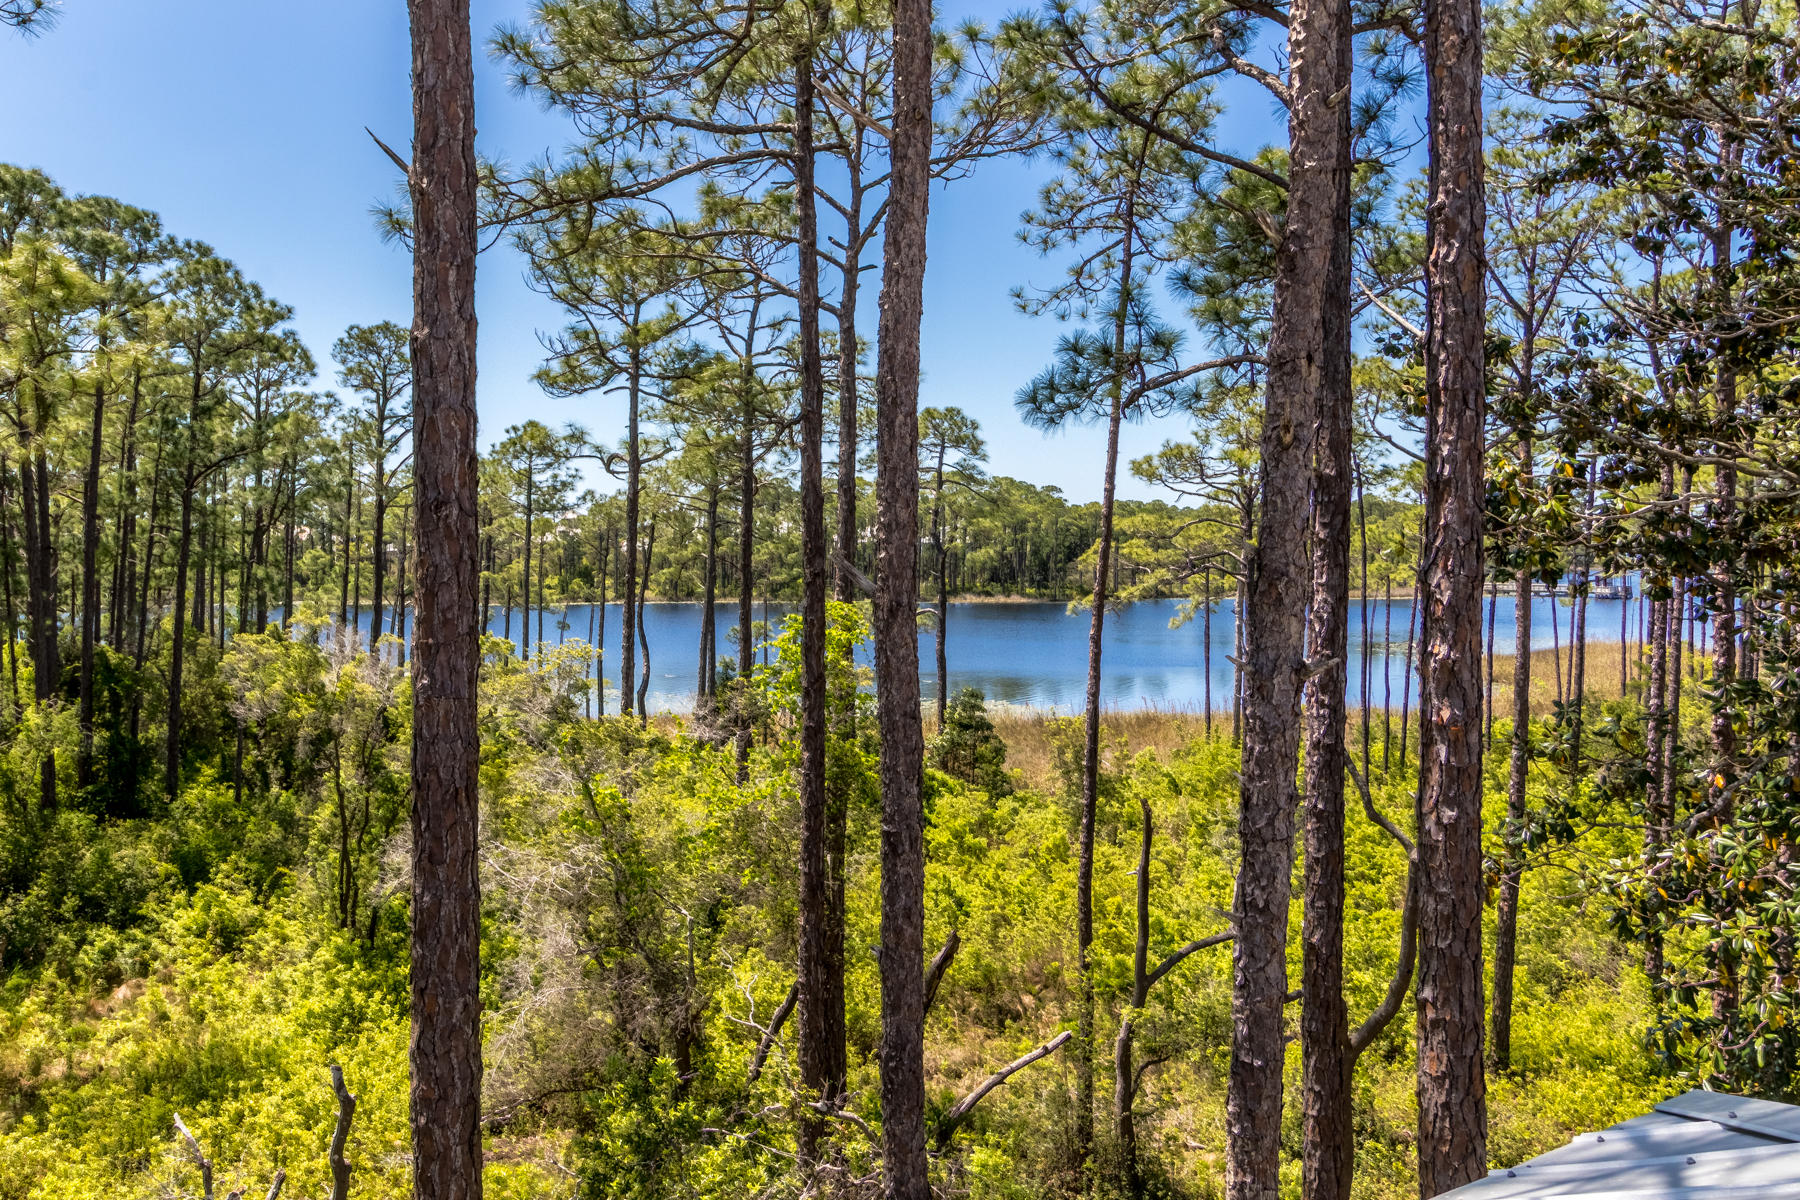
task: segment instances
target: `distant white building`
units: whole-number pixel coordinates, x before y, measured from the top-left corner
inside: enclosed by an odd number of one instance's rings
[[[1749,1200],[1800,1200],[1800,1107],[1714,1092],[1692,1091],[1660,1104],[1650,1113],[1577,1138],[1564,1146],[1445,1194],[1440,1200]]]

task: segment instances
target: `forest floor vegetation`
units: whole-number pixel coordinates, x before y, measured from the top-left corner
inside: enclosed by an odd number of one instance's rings
[[[407,1195],[407,861],[403,790],[408,685],[394,667],[297,638],[247,634],[201,664],[202,679],[255,734],[235,767],[229,737],[174,801],[128,817],[5,806],[0,844],[14,886],[0,921],[8,945],[0,1008],[0,1199],[198,1195],[197,1166],[173,1127],[178,1113],[213,1163],[219,1194],[287,1172],[291,1195],[322,1194],[335,1104],[327,1068],[336,1063],[359,1099],[348,1145],[356,1198]],[[794,739],[797,645],[791,629],[744,689],[757,729],[746,778],[708,720],[581,718],[582,667],[574,650],[522,663],[492,638],[483,675],[483,881],[488,1195],[508,1198],[796,1196],[793,1026],[768,1031],[794,976]],[[1079,721],[986,708],[966,692],[930,741],[926,952],[959,939],[926,1025],[928,1116],[935,1123],[989,1074],[1070,1027]],[[1493,1162],[1504,1165],[1641,1110],[1684,1086],[1645,1049],[1651,1002],[1634,953],[1608,931],[1605,906],[1584,884],[1587,861],[1629,852],[1628,834],[1605,832],[1546,854],[1525,876],[1512,1070],[1490,1077]],[[1227,928],[1235,866],[1238,756],[1225,715],[1145,711],[1106,715],[1094,893],[1101,1072],[1129,992],[1135,874],[1145,812],[1153,822],[1151,954]],[[1137,1113],[1142,1167],[1159,1196],[1219,1196],[1230,1022],[1230,951],[1215,947],[1181,961],[1136,1018],[1145,1082]],[[875,728],[847,648],[863,634],[853,609],[834,609],[832,793],[847,805],[849,1108],[834,1128],[847,1169],[868,1173],[876,1152],[878,868]],[[1067,1139],[1074,1065],[1067,1045],[988,1095],[944,1143],[933,1170],[944,1195],[1027,1200],[1073,1186]],[[1346,986],[1353,1022],[1376,1005],[1396,967],[1406,855],[1351,801]],[[1414,1194],[1412,1017],[1405,1010],[1364,1058],[1355,1089],[1359,1198],[1395,1200]],[[1410,828],[1417,748],[1384,756],[1377,726],[1370,757],[1371,801]],[[1487,761],[1491,829],[1503,807],[1509,722],[1497,721]],[[34,777],[22,739],[4,767],[12,796]],[[1550,763],[1533,765],[1532,789],[1548,798],[1565,785]],[[1299,908],[1294,909],[1290,975],[1299,978]],[[1298,1046],[1287,1061],[1291,1099],[1298,1098]]]

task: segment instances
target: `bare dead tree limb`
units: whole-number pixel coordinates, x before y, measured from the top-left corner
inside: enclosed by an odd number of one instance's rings
[[[375,143],[400,170],[407,179],[411,180],[411,172],[408,164],[401,156],[378,137],[369,127],[365,126],[365,131]]]
[[[1162,961],[1156,968],[1147,975],[1145,987],[1146,991],[1188,956],[1200,950],[1232,941],[1235,935],[1233,931],[1226,931],[1193,941],[1173,952]]]
[[[185,1140],[189,1152],[201,1175],[203,1200],[212,1200],[213,1192],[213,1164],[204,1154],[199,1142],[183,1121],[179,1113],[174,1113],[173,1122],[178,1135]]]
[[[797,1004],[800,983],[796,980],[771,1018],[769,1025],[762,1035],[747,1074],[747,1082],[753,1083],[759,1078],[771,1050],[783,1026]]]
[[[1417,932],[1417,862],[1414,842],[1388,817],[1376,807],[1368,781],[1352,758],[1346,757],[1346,767],[1358,789],[1367,818],[1388,833],[1403,849],[1407,857],[1406,893],[1403,904],[1399,960],[1383,1000],[1364,1022],[1350,1033],[1350,1053],[1353,1062],[1375,1041],[1398,1013],[1411,982],[1416,960]]]
[[[278,1169],[275,1173],[265,1200],[277,1200],[286,1181],[285,1170]]]
[[[1367,779],[1359,770],[1354,761],[1350,760],[1346,764],[1350,775],[1357,786],[1367,818],[1388,833],[1403,849],[1411,862],[1415,852],[1414,843],[1396,824],[1376,807]]]
[[[875,585],[872,579],[862,572],[840,551],[834,556],[837,566],[845,572],[848,577],[858,590],[866,596],[873,596],[875,592]]]
[[[813,1101],[806,1106],[811,1110],[854,1127],[867,1137],[872,1146],[880,1146],[880,1134],[859,1116],[847,1109],[831,1105],[821,1101]]]
[[[1358,287],[1369,301],[1391,320],[1401,327],[1417,342],[1423,343],[1424,331],[1389,304],[1363,281],[1358,280]]]
[[[932,1006],[943,978],[956,955],[960,945],[960,934],[953,929],[949,934],[943,946],[931,961],[926,971],[925,988],[924,1013],[928,1014]]]
[[[329,1149],[329,1161],[333,1179],[331,1200],[348,1200],[351,1170],[345,1155],[345,1148],[357,1099],[346,1087],[341,1067],[333,1063],[330,1068],[333,1089],[338,1099],[338,1114]]]
[[[1370,1046],[1398,1013],[1410,986],[1415,966],[1417,937],[1417,885],[1415,864],[1409,861],[1406,884],[1407,890],[1403,910],[1399,961],[1382,1002],[1351,1034],[1350,1047],[1352,1062]]]
[[[934,1138],[940,1150],[947,1146],[956,1129],[963,1124],[976,1106],[984,1097],[1007,1081],[1010,1077],[1058,1050],[1072,1038],[1072,1031],[1065,1031],[987,1078],[975,1089],[956,1103],[939,1122]]]

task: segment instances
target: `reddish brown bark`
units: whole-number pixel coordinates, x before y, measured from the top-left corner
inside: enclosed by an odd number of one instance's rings
[[[1481,603],[1484,580],[1484,222],[1481,7],[1475,0],[1435,0],[1426,6],[1424,47],[1430,156],[1426,280],[1426,507],[1420,760],[1422,776],[1418,797],[1419,908],[1417,1010],[1420,1196],[1431,1197],[1481,1177],[1486,1165],[1483,960]]]
[[[1277,250],[1265,414],[1261,440],[1261,518],[1249,564],[1248,606],[1244,614],[1244,745],[1240,808],[1241,861],[1234,903],[1233,1043],[1227,1094],[1226,1191],[1231,1200],[1274,1200],[1280,1194],[1279,1161],[1283,1098],[1283,1008],[1287,987],[1286,950],[1294,845],[1294,820],[1310,565],[1307,552],[1315,425],[1339,373],[1329,360],[1344,352],[1341,305],[1332,277],[1341,231],[1336,220],[1348,185],[1341,130],[1345,97],[1337,94],[1342,52],[1337,0],[1303,0],[1290,9],[1289,125],[1291,153],[1287,216]],[[1342,658],[1336,677],[1338,780],[1341,808]]]
[[[801,372],[799,501],[801,524],[802,617],[799,792],[801,812],[799,968],[799,1052],[802,1087],[832,1104],[844,1082],[843,1014],[832,1012],[834,964],[830,955],[831,883],[828,859],[829,823],[826,789],[826,641],[827,555],[823,484],[824,385],[820,332],[817,202],[814,191],[813,126],[814,83],[810,48],[797,58],[795,82],[795,184],[799,243],[798,301]],[[820,1127],[810,1120],[802,1128],[802,1156],[811,1157]]]
[[[1301,1034],[1302,1186],[1306,1200],[1349,1200],[1354,1167],[1351,1079],[1354,1064],[1344,992],[1343,931],[1345,900],[1345,801],[1351,493],[1353,472],[1350,319],[1350,114],[1348,101],[1328,102],[1351,82],[1351,12],[1344,0],[1306,0],[1290,9],[1291,45],[1304,53],[1295,62],[1292,85],[1318,88],[1327,101],[1322,119],[1330,122],[1330,155],[1318,164],[1330,187],[1330,242],[1320,317],[1322,378],[1313,469],[1312,586],[1308,639],[1314,667],[1305,692],[1304,889]],[[1366,761],[1367,673],[1364,669]]]
[[[415,126],[410,184],[414,219],[414,432],[419,590],[412,674],[414,692],[411,1103],[415,1196],[422,1200],[478,1200],[482,1193],[480,1124],[481,1036],[476,695],[479,669],[475,266],[477,186],[472,58],[468,0],[409,0]]]
[[[924,1019],[923,936],[924,847],[921,797],[923,752],[916,634],[918,518],[918,384],[932,134],[932,12],[929,0],[898,0],[894,6],[894,96],[890,211],[884,247],[877,373],[877,531],[874,611],[877,703],[881,737],[881,982],[882,1038],[879,1052],[884,1194],[888,1200],[929,1200],[924,1111],[923,1023]]]

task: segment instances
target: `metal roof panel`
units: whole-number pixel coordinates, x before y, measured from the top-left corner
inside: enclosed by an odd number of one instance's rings
[[[1710,1120],[1730,1128],[1791,1142],[1800,1142],[1800,1108],[1776,1102],[1722,1093],[1694,1090],[1666,1101],[1656,1107],[1657,1112],[1695,1120]]]
[[[1443,1200],[1755,1200],[1800,1200],[1800,1107],[1720,1093],[1696,1091],[1666,1101],[1651,1112],[1575,1138],[1568,1144],[1510,1169],[1498,1170],[1449,1194]]]
[[[1762,1136],[1733,1130],[1711,1121],[1698,1122],[1663,1115],[1657,1123],[1626,1127],[1616,1126],[1600,1132],[1579,1135],[1566,1146],[1548,1152],[1530,1160],[1535,1165],[1607,1161],[1636,1156],[1653,1156],[1773,1147],[1785,1144]]]

